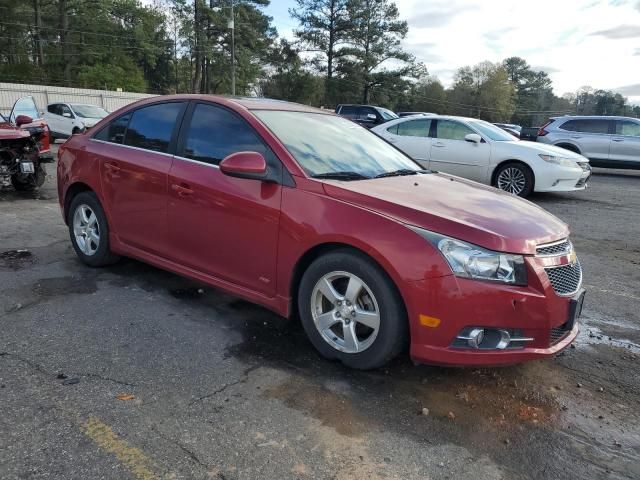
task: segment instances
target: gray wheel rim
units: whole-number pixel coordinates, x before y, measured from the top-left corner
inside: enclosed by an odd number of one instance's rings
[[[100,230],[98,221],[94,211],[87,204],[81,204],[75,210],[73,218],[73,230],[76,243],[78,247],[85,255],[90,256],[94,255],[98,249],[100,244]]]
[[[498,176],[497,183],[499,189],[518,195],[523,191],[526,185],[526,178],[521,169],[514,167],[508,167],[500,172]]]
[[[325,275],[316,283],[311,296],[311,309],[315,327],[322,337],[332,348],[345,353],[356,353],[363,352],[372,345],[378,334],[380,326],[380,312],[377,301],[371,290],[362,279],[351,273],[342,271],[335,271]]]

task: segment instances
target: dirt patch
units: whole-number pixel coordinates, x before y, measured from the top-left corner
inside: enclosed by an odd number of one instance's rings
[[[14,249],[0,252],[0,261],[2,262],[2,266],[13,270],[17,270],[25,267],[35,262],[35,258],[30,250],[24,249]]]
[[[40,297],[50,297],[71,294],[90,294],[97,291],[96,280],[82,276],[68,276],[66,277],[58,277],[42,279],[33,285],[33,292]]]
[[[327,426],[332,428],[341,435],[351,437],[359,436],[371,429],[371,424],[354,406],[351,399],[345,395],[337,393],[302,377],[292,375],[288,380],[263,392],[262,397],[273,399],[277,399],[283,402],[289,407],[303,412],[320,421],[323,426]]]

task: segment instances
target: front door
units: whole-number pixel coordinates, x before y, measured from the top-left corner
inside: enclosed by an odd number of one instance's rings
[[[257,151],[265,156],[269,168],[283,169],[279,161],[254,130],[237,114],[221,106],[208,103],[195,103],[190,109],[181,132],[178,149],[169,177],[168,221],[172,260],[217,278],[268,296],[275,296],[276,286],[276,258],[281,202],[281,184],[229,177],[221,172],[217,164],[227,156],[238,151]]]
[[[470,142],[465,140],[466,135],[477,133],[459,121],[439,119],[432,121],[436,122],[434,136],[432,140],[429,167],[433,170],[440,171],[481,182],[486,182],[491,152],[489,144],[484,141],[480,143]]]
[[[125,114],[109,124],[96,135],[90,147],[99,160],[103,193],[113,231],[123,243],[152,254],[166,256],[168,252],[167,227],[168,174],[173,160],[172,149],[176,139],[179,121],[186,106],[186,102],[169,102],[146,106]]]
[[[640,121],[624,120],[616,120],[616,133],[612,138],[610,149],[610,160],[613,162],[624,162],[624,166],[634,166],[640,169]],[[616,164],[612,162],[612,167]]]

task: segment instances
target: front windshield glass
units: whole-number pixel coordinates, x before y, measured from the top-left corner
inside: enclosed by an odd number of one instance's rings
[[[382,108],[378,108],[378,110],[385,120],[390,120],[394,119],[399,118],[395,113],[387,109]]]
[[[75,105],[71,105],[73,110],[76,115],[83,118],[96,118],[100,119],[104,118],[108,115],[107,111],[100,107],[91,105]]]
[[[468,123],[483,135],[494,141],[517,141],[518,139],[512,135],[498,127],[494,125],[484,121],[480,120],[473,120]]]
[[[342,172],[353,172],[362,176],[371,177],[385,173],[402,170],[420,171],[421,167],[408,157],[365,128],[351,121],[338,116],[303,112],[255,110],[254,114],[277,136],[309,176]]]

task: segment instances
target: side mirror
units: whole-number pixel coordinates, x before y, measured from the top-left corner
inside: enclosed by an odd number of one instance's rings
[[[482,137],[478,134],[473,133],[471,134],[467,134],[465,137],[465,141],[478,144],[482,141]]]
[[[376,115],[371,113],[370,113],[366,115],[366,119],[372,121],[376,121],[377,119]]]
[[[16,125],[19,127],[23,125],[33,123],[33,119],[29,116],[25,115],[18,115],[16,118]]]
[[[67,112],[63,112],[62,116],[67,118],[71,118],[72,117],[71,113]]]
[[[267,173],[267,166],[266,161],[262,154],[256,152],[244,151],[234,153],[226,157],[220,162],[219,167],[222,173],[231,177],[260,180],[265,180]]]

